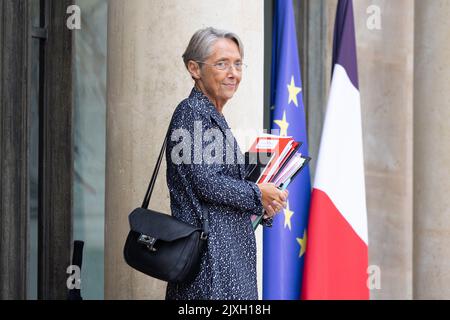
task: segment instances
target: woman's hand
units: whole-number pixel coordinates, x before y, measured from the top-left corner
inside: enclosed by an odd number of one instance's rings
[[[273,217],[276,213],[280,212],[282,208],[286,208],[287,204],[288,191],[286,190],[282,191],[276,187],[273,183],[261,183],[257,185],[261,191],[262,195],[262,203],[265,210],[264,219]]]

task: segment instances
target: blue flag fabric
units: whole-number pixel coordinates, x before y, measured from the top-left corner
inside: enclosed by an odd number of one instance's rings
[[[306,230],[307,226],[311,189],[309,167],[305,167],[288,187],[289,194],[288,207],[275,217],[272,228],[264,228],[263,241],[263,299],[284,299],[289,300],[300,299],[301,293],[303,268],[307,236]],[[272,54],[271,105],[273,110],[271,116],[271,129],[278,130],[281,136],[292,136],[295,140],[303,143],[300,149],[301,154],[308,156],[308,149],[305,113],[302,96],[302,85],[292,0],[276,0],[275,5],[274,16]]]

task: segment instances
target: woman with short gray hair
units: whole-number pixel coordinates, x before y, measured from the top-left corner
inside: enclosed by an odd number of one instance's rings
[[[212,46],[218,39],[229,39],[235,42],[238,48],[242,60],[244,58],[244,54],[243,45],[239,37],[235,34],[231,32],[216,29],[209,27],[210,28],[201,29],[196,32],[192,37],[184,54],[182,56],[187,69],[189,61],[203,61],[207,59],[211,54]]]
[[[243,60],[243,45],[238,36],[233,33],[209,27],[198,31],[193,35],[183,56],[184,63],[195,84],[188,98],[182,101],[175,110],[171,120],[166,150],[167,172],[167,183],[169,188],[172,216],[201,228],[202,209],[207,212],[209,223],[209,234],[199,270],[194,279],[183,283],[168,283],[166,295],[167,299],[235,299],[258,299],[256,276],[256,242],[250,216],[263,214],[266,225],[276,213],[286,206],[288,191],[280,191],[271,183],[258,184],[245,180],[244,164],[234,160],[230,163],[230,155],[226,154],[231,148],[233,159],[242,159],[243,155],[234,137],[222,112],[227,101],[232,98],[240,83],[244,67]],[[222,146],[211,150],[205,132],[217,132],[213,143]],[[180,150],[179,145],[185,143],[186,135],[179,132],[188,133],[192,139],[187,139],[189,148]],[[194,129],[202,134],[200,141],[194,137]],[[197,150],[201,150],[200,159]]]

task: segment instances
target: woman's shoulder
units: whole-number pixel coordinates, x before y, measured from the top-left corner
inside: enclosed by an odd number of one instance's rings
[[[199,120],[203,120],[207,118],[207,114],[205,109],[202,103],[197,99],[189,97],[183,100],[178,104],[173,113],[172,118],[172,124],[176,123],[180,123],[186,124],[186,122],[194,121]]]

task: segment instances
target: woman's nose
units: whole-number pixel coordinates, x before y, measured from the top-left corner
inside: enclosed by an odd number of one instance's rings
[[[239,76],[239,72],[232,64],[228,69],[228,77],[232,77],[234,78]]]

